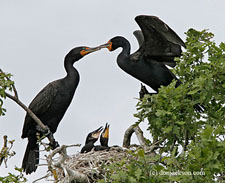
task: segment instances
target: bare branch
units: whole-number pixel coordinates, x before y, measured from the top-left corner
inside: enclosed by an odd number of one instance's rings
[[[3,137],[4,141],[3,146],[0,152],[0,167],[4,159],[4,161],[6,166],[7,166],[6,163],[6,159],[5,161],[7,150],[8,150],[7,145],[7,136],[6,135]]]
[[[131,137],[134,132],[134,125],[131,125],[125,132],[123,142],[123,147],[129,147],[130,145]]]
[[[125,131],[123,143],[123,147],[129,147],[130,145],[131,137],[134,132],[135,132],[136,135],[141,146],[144,146],[142,147],[146,150],[148,148],[148,144],[147,144],[143,135],[143,133],[139,126],[137,125],[132,125]]]
[[[141,130],[139,126],[136,126],[134,127],[135,133],[141,146],[146,146],[147,145],[145,141],[145,139],[143,135],[143,131]]]
[[[49,128],[41,122],[39,118],[27,107],[18,99],[18,97],[10,95],[9,93],[5,92],[6,96],[12,100],[14,101],[26,111],[34,120],[45,132],[49,130]]]
[[[144,149],[147,153],[151,153],[152,152],[156,149],[159,148],[159,144],[163,142],[165,139],[160,140],[155,142],[151,144],[148,144],[146,141],[144,135],[143,137],[143,132],[138,125],[132,125],[125,131],[123,143],[123,147],[127,147],[126,148],[130,146],[131,137],[134,132],[135,132],[136,135],[140,144]]]
[[[60,147],[54,150],[47,158],[48,165],[48,169],[54,174],[54,170],[53,166],[58,168],[62,169],[66,178],[64,179],[67,179],[63,182],[69,182],[67,183],[76,182],[84,183],[88,182],[88,178],[87,175],[84,174],[79,172],[80,171],[73,170],[66,165],[65,162],[65,161],[68,157],[66,150],[66,148],[76,146],[80,146],[80,144],[76,144],[78,145],[68,145],[70,146],[63,145]],[[58,153],[61,155],[58,161],[53,161],[53,157]]]

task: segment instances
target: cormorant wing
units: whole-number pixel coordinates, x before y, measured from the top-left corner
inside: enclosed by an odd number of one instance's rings
[[[148,57],[162,57],[168,61],[173,61],[173,58],[181,55],[181,46],[185,47],[185,44],[177,34],[167,25],[163,22],[157,17],[153,16],[148,16],[140,15],[135,18],[136,21],[140,27],[144,36],[144,42],[141,46],[141,47],[138,51]],[[156,60],[159,61],[161,60]]]
[[[39,117],[47,111],[51,105],[54,100],[54,99],[57,94],[58,88],[57,83],[58,82],[54,81],[50,83],[41,90],[32,101],[29,106],[29,109]],[[28,115],[30,114],[26,114],[22,134],[22,138],[28,137],[27,136],[31,125],[32,127],[33,119]]]
[[[29,107],[36,115],[40,115],[47,111],[48,109],[51,105],[54,100],[54,99],[57,94],[58,89],[57,84],[58,83],[54,81],[50,83],[40,91],[32,101],[29,106]]]
[[[139,44],[139,47],[141,47],[144,42],[144,36],[141,30],[137,30],[133,32],[133,33],[137,40]]]
[[[139,50],[140,48],[144,42],[144,36],[141,30],[137,30],[133,32],[133,33],[137,40],[139,44]],[[165,64],[171,67],[175,67],[176,66],[176,62],[170,61],[165,62],[167,61],[163,62]],[[166,58],[165,60],[167,60]]]

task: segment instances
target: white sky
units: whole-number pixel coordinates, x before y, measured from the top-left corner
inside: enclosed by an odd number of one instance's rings
[[[96,46],[106,42],[111,38],[117,35],[121,35],[125,37],[130,41],[133,52],[137,49],[138,45],[132,33],[135,29],[140,29],[134,20],[135,16],[142,14],[157,16],[167,24],[185,41],[185,32],[191,27],[199,30],[208,29],[214,33],[216,42],[219,43],[224,40],[224,35],[225,25],[224,21],[225,15],[225,0],[191,0],[187,1],[177,0],[166,1],[160,0],[141,0],[137,1],[125,0],[121,1],[109,0],[82,1],[68,0],[63,1],[57,0],[41,0],[37,1],[23,0],[18,1],[14,0],[2,0],[0,3],[0,68],[13,74],[20,99],[27,105],[42,88],[50,82],[65,76],[65,71],[63,66],[64,56],[73,48],[79,46]],[[136,111],[135,107],[140,87],[140,82],[124,72],[116,65],[116,58],[120,50],[109,52],[105,49],[87,56],[74,65],[80,73],[80,81],[74,98],[69,108],[60,124],[55,136],[56,140],[61,144],[74,144],[79,143],[84,144],[86,136],[89,132],[96,129],[107,122],[110,123],[110,138],[109,145],[121,145],[124,132],[130,125],[137,120],[132,116]],[[9,139],[15,139],[16,141],[13,149],[18,154],[8,161],[9,168],[5,169],[4,166],[0,167],[0,176],[5,175],[13,169],[15,165],[20,168],[27,141],[20,138],[25,115],[25,112],[13,102],[7,99],[4,106],[8,109],[6,116],[0,118],[0,147],[2,147],[2,139],[3,135],[7,134]],[[37,172],[28,177],[30,182],[44,175],[46,169],[39,166]],[[69,152],[73,154],[80,150],[80,148],[72,148]],[[142,124],[142,128],[146,127],[146,124]],[[147,131],[144,135],[149,136]]]

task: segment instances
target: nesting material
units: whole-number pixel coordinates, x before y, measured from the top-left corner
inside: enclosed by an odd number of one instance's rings
[[[86,176],[87,177],[87,181],[85,182],[95,182],[100,178],[104,178],[105,172],[103,168],[103,165],[108,165],[114,162],[117,162],[129,156],[128,152],[127,154],[127,149],[120,147],[113,147],[109,149],[111,150],[105,151],[107,150],[101,151],[92,151],[87,153],[83,153],[83,154],[79,153],[75,155],[73,155],[67,158],[64,163],[65,163],[67,167],[67,171],[68,169],[76,172]],[[71,182],[69,181],[65,181],[65,179],[68,179],[68,175],[65,175],[65,170],[64,172],[61,168],[57,168],[58,179],[59,183]]]

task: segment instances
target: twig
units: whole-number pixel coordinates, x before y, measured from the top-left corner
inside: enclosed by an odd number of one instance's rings
[[[69,183],[73,182],[77,182],[84,183],[88,182],[88,178],[86,174],[81,173],[78,171],[70,169],[65,163],[65,161],[68,157],[66,150],[66,148],[70,147],[79,146],[81,145],[79,144],[75,144],[77,145],[62,145],[61,147],[57,148],[47,157],[48,167],[50,171],[54,173],[54,168],[53,170],[52,165],[56,167],[62,169],[66,177],[66,181],[64,181]],[[53,164],[53,159],[52,159],[58,152],[61,156],[58,161],[54,162],[54,165]]]
[[[35,183],[43,179],[45,179],[49,177],[51,175],[46,174],[46,175],[33,181],[32,183]]]
[[[15,96],[10,95],[9,93],[5,92],[6,96],[12,100],[14,101],[26,111],[33,119],[42,129],[42,130],[46,132],[47,130],[48,132],[49,128],[41,122],[39,118],[27,107]]]
[[[146,141],[144,135],[143,137],[143,132],[138,125],[132,125],[125,131],[123,143],[123,147],[129,147],[130,145],[131,137],[134,132],[135,132],[136,135],[140,144],[144,149],[147,153],[151,153],[152,152],[156,149],[160,147],[158,145],[166,139],[163,139],[155,142],[151,144],[148,144]]]
[[[185,152],[187,149],[187,147],[189,139],[189,131],[187,129],[185,132],[185,137],[184,150]]]
[[[146,149],[148,148],[148,144],[147,144],[145,139],[143,135],[143,132],[138,125],[134,127],[135,133],[141,146],[143,146],[145,150]]]
[[[19,99],[17,91],[14,84],[12,86],[14,94],[17,99]],[[9,77],[5,76],[5,78],[9,81],[11,81]],[[4,73],[1,68],[0,71],[0,72]]]
[[[4,141],[2,149],[0,153],[0,167],[3,161],[4,161],[6,166],[7,166],[6,163],[6,158],[5,160],[7,151],[8,150],[7,145],[7,137],[5,134],[3,138],[4,140]]]

